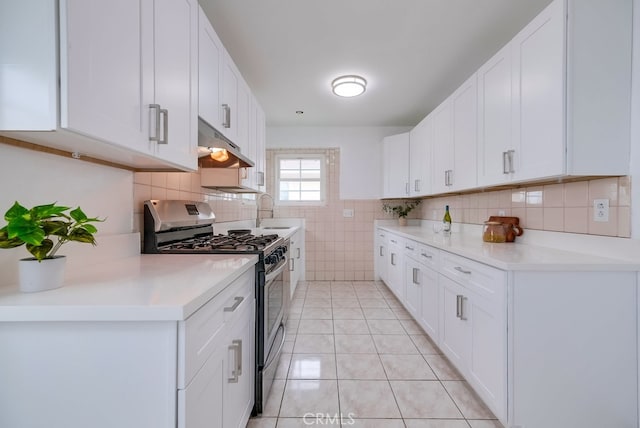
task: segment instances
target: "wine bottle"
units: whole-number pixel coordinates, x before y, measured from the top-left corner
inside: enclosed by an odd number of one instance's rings
[[[448,236],[451,232],[451,224],[452,222],[449,210],[449,206],[447,204],[445,207],[445,213],[443,219],[443,233]]]

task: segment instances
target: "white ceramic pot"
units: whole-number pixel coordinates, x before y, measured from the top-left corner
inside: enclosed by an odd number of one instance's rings
[[[19,263],[19,284],[21,292],[38,292],[58,288],[63,285],[64,275],[64,271],[66,260],[66,256],[56,256],[52,258],[44,259],[40,262],[33,258],[20,259]]]

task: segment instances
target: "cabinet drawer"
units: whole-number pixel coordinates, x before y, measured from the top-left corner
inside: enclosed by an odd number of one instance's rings
[[[409,257],[414,258],[412,259],[418,260],[420,247],[421,244],[415,241],[409,240],[405,240],[403,245],[404,247],[404,254]]]
[[[504,290],[506,281],[506,272],[463,257],[459,256],[444,251],[440,254],[441,266],[440,272],[444,275],[464,286],[477,294],[491,298],[496,295],[499,298]]]
[[[254,269],[249,269],[220,293],[214,297],[186,320],[178,324],[178,388],[182,389],[186,387],[194,376],[213,352],[219,347],[224,335],[224,328],[226,324],[234,321],[247,305],[254,305]]]
[[[420,244],[419,249],[417,256],[417,260],[422,264],[429,267],[437,272],[440,258],[440,251],[437,249],[426,245]]]

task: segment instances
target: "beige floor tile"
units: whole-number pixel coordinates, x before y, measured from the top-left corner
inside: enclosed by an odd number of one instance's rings
[[[282,350],[283,353],[289,353],[289,354],[293,353],[295,342],[295,340],[285,340]],[[290,338],[287,335],[286,339]]]
[[[337,380],[288,380],[285,388],[279,417],[302,417],[308,413],[312,413],[335,414],[339,412],[337,393]]]
[[[437,381],[390,381],[390,383],[402,414],[403,418],[462,418],[462,415],[442,385]]]
[[[335,308],[360,308],[360,304],[358,299],[354,297],[337,298],[333,297],[332,300],[332,307]]]
[[[305,335],[299,334],[296,338],[294,349],[294,353],[335,353],[334,336],[329,334],[325,335]]]
[[[337,354],[336,356],[338,379],[363,380],[369,379],[374,380],[386,380],[387,378],[378,354]]]
[[[369,354],[376,353],[376,349],[371,335],[335,335],[335,345],[336,353],[341,354]]]
[[[332,303],[331,299],[330,294],[326,297],[309,298],[311,297],[307,296],[304,303],[304,308],[310,308],[314,307],[319,308],[326,308],[331,307]]]
[[[376,347],[379,354],[419,354],[417,349],[407,334],[403,335],[372,335]]]
[[[384,354],[386,355],[379,355],[389,380],[437,380],[436,376],[421,355],[398,355]]]
[[[343,422],[342,426],[345,428],[347,427],[354,428],[406,428],[402,420],[403,419],[355,419],[351,418],[347,415],[343,415]]]
[[[392,391],[388,381],[352,380],[339,380],[340,408],[343,415],[350,415],[355,418],[398,418],[401,416]]]
[[[385,298],[387,303],[390,308],[402,308],[404,307],[403,304],[392,295],[392,297],[387,297]]]
[[[504,428],[504,426],[497,420],[468,420],[468,422],[471,426],[471,428]]]
[[[406,333],[401,323],[397,320],[385,320],[371,319],[367,321],[371,334],[392,334],[401,335]]]
[[[287,375],[289,371],[289,367],[291,360],[292,354],[288,353],[282,353],[277,367],[275,375],[275,379],[287,379]]]
[[[347,298],[357,298],[355,291],[346,289],[348,290],[335,290],[337,291],[332,290],[331,293],[331,298],[335,300]]]
[[[277,418],[277,428],[307,428],[313,425],[308,422],[316,423],[315,412],[313,417],[305,418]]]
[[[299,334],[333,334],[333,321],[330,319],[301,319],[297,332]]]
[[[364,308],[363,311],[366,319],[397,319],[396,316],[392,310],[388,308]]]
[[[386,301],[382,298],[359,298],[360,306],[363,308],[389,308],[389,307]]]
[[[461,411],[466,419],[487,419],[496,418],[493,414],[480,399],[470,387],[466,381],[443,381],[442,383]]]
[[[321,290],[309,290],[306,294],[306,298],[309,299],[327,299],[331,298],[331,290],[327,289],[323,289]]]
[[[383,294],[374,288],[370,289],[357,289],[356,287],[356,293],[359,299],[360,298],[371,298],[382,299],[384,298]]]
[[[415,334],[424,334],[424,332],[421,326],[416,322],[412,319],[410,320],[400,319],[400,322],[408,334],[412,335]]]
[[[344,319],[356,319],[362,320],[364,319],[364,315],[361,308],[333,308],[333,320]]]
[[[333,321],[334,325],[334,330],[335,334],[369,334],[370,332],[367,321],[363,320],[350,320],[336,319]]]
[[[305,307],[302,312],[301,319],[332,319],[332,308],[309,308]]]
[[[288,376],[289,379],[336,379],[336,360],[334,354],[292,354],[290,362]]]
[[[464,380],[460,373],[456,370],[446,358],[440,355],[424,355],[424,357],[436,375],[440,380]]]
[[[404,419],[407,428],[469,428],[469,426],[464,419]]]
[[[246,428],[275,428],[276,426],[277,418],[273,417],[274,418],[268,418],[261,417],[257,418],[250,418]]]
[[[409,336],[418,349],[420,353],[425,354],[434,355],[438,355],[442,353],[433,342],[429,338],[429,337],[423,334]]]
[[[273,383],[265,404],[263,408],[263,413],[260,415],[263,417],[274,417],[278,416],[286,383],[286,380],[280,380],[276,379]]]
[[[395,308],[391,307],[392,311],[397,319],[404,320],[412,320],[413,318],[411,314],[404,309],[402,308]]]
[[[287,335],[294,334],[296,334],[300,323],[300,319],[290,319],[292,318],[288,319],[285,326]]]

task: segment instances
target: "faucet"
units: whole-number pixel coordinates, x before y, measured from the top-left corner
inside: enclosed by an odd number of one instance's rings
[[[259,228],[261,227],[261,212],[270,212],[271,214],[271,218],[273,218],[274,214],[274,200],[272,196],[267,193],[263,193],[257,198],[256,203],[257,208],[256,221],[256,227]],[[271,210],[261,209],[261,202],[264,197],[266,197],[271,200]]]

